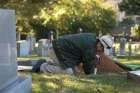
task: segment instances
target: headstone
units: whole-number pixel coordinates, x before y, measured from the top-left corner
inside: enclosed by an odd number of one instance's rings
[[[129,56],[128,60],[132,55],[132,52],[131,41],[129,41],[128,46],[128,58]]]
[[[110,49],[104,48],[104,54],[111,58],[113,58],[113,49],[111,47]]]
[[[54,39],[54,32],[52,31],[50,31],[50,41],[52,42]]]
[[[36,46],[34,46],[36,42],[35,38],[31,35],[28,35],[27,38],[27,40],[29,44],[29,50],[30,54],[32,54],[34,50],[34,47]]]
[[[116,49],[115,45],[112,49],[112,52],[113,56],[116,56]]]
[[[19,50],[20,56],[29,56],[30,52],[30,43],[29,42],[25,40],[21,40],[19,43],[20,45],[20,49]]]
[[[47,56],[48,55],[48,51],[51,46],[52,46],[49,40],[47,39],[41,39],[37,42],[39,43],[38,48],[38,55],[41,56]]]
[[[0,93],[30,93],[31,91],[31,78],[29,77],[21,77],[17,76],[17,68],[16,55],[17,57],[16,48],[16,34],[15,17],[15,12],[14,10],[10,10],[0,9]]]
[[[59,37],[59,30],[56,30],[56,39],[60,38]]]
[[[120,41],[120,55],[124,56],[125,55],[126,55],[125,49],[126,39],[125,38],[121,38]]]

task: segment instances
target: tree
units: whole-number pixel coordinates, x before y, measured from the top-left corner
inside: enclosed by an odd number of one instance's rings
[[[140,15],[140,0],[122,0],[124,1],[120,3],[119,6],[119,7],[121,11],[125,11],[128,15]]]
[[[9,9],[14,9],[16,13],[16,31],[22,34],[28,35],[27,34],[29,33],[33,30],[31,24],[30,26],[30,21],[31,21],[33,16],[39,12],[41,8],[41,5],[36,3],[38,2],[36,1],[38,0],[6,0],[2,0],[0,3],[1,3],[0,6],[0,8]],[[45,1],[43,0],[42,1],[42,3]],[[42,0],[40,0],[39,0],[38,1],[40,1]]]
[[[6,8],[15,9],[16,11],[16,19],[17,31],[21,33],[26,33],[27,35],[30,31],[34,31],[36,34],[36,36],[41,36],[45,35],[47,37],[50,30],[57,31],[55,30],[59,30],[60,35],[65,34],[73,33],[77,33],[78,29],[81,28],[82,28],[84,32],[96,32],[101,31],[105,33],[111,31],[111,30],[115,25],[115,11],[109,6],[104,3],[104,0],[6,0],[2,2],[0,6],[2,8]],[[46,34],[43,33],[47,32],[46,33]]]
[[[39,20],[43,20],[43,25],[47,27],[53,27],[58,30],[61,31],[60,34],[77,33],[78,28],[82,28],[84,32],[96,32],[101,31],[105,33],[110,31],[109,30],[115,26],[115,14],[112,8],[103,6],[103,0],[97,1],[99,0],[64,0],[60,0],[58,1],[52,2],[49,8],[44,7],[42,11],[38,14],[35,19]]]
[[[132,27],[131,28],[131,34],[133,37],[140,38],[140,26],[137,24],[136,24]]]
[[[130,35],[130,32],[131,28],[135,23],[132,19],[131,17],[125,17],[127,18],[123,19],[123,21],[119,23],[118,28],[121,28],[124,32],[122,33],[128,33],[126,34]]]

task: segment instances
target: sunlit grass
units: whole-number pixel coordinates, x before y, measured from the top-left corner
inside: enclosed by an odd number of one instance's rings
[[[126,76],[125,75],[111,74],[107,74],[101,73],[95,76],[96,75],[90,75],[84,76],[86,75],[81,75],[80,77],[61,74],[52,74],[48,73],[44,74],[38,73],[27,73],[30,74],[32,76],[33,84],[32,82],[32,87],[33,93],[139,93],[140,89],[140,85],[137,83],[133,81],[128,80]],[[23,72],[20,74],[28,74]]]
[[[72,75],[56,74],[44,73],[46,74],[41,73],[23,72],[19,72],[20,74],[25,75],[30,74],[32,77],[32,93],[140,93],[140,84],[136,82],[133,80],[128,80],[126,75],[111,74],[105,73],[97,73],[97,75],[86,75],[76,76]],[[127,57],[129,56],[120,56],[116,57],[119,62],[126,64],[130,63],[133,64],[139,64],[140,66],[140,52],[136,52],[135,55],[136,56]],[[30,58],[34,57],[33,55],[32,57],[28,57]]]
[[[48,59],[48,57],[42,57],[35,55],[28,55],[30,56],[17,57],[18,62],[19,61],[23,61],[34,60],[44,59]]]
[[[115,57],[117,58],[117,62],[118,61],[125,64],[135,64],[140,65],[140,50],[136,52],[135,53],[133,56],[129,57],[130,56],[119,56]]]

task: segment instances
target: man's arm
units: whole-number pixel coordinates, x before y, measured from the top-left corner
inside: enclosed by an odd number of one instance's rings
[[[92,74],[94,72],[94,68],[93,63],[95,62],[90,61],[92,62],[85,62],[83,63],[83,67],[85,74]]]

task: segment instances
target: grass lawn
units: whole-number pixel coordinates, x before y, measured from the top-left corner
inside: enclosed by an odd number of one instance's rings
[[[54,74],[46,73],[46,74],[27,72],[19,72],[20,75],[26,75],[28,74],[32,76],[32,89],[33,93],[140,93],[140,84],[137,82],[133,80],[129,80],[128,81],[127,76],[123,75],[113,74],[108,74],[102,73],[95,75],[87,75],[89,76],[81,75],[80,77],[76,76],[60,74]],[[138,53],[135,55],[128,59],[128,57],[117,57],[117,60],[125,64],[127,63],[140,64],[140,53]]]
[[[140,52],[136,52],[134,56],[128,57],[130,56],[120,56],[116,57],[119,62],[126,64],[135,64],[140,65]]]
[[[71,75],[58,74],[54,74],[46,73],[45,74],[28,72],[19,72],[20,75],[27,75],[27,74],[32,76],[32,89],[33,93],[140,93],[140,83],[133,80],[128,80],[126,75],[110,74],[101,73],[96,75],[87,75],[89,76],[81,75],[80,77]],[[126,56],[120,56],[116,57],[119,62],[126,64],[135,64],[140,65],[140,52],[136,52],[134,56],[130,57]],[[23,57],[16,59],[19,60],[36,60],[41,58],[36,56],[35,56],[32,56],[28,57]],[[40,57],[43,58],[45,57]]]
[[[20,61],[25,61],[32,60],[45,59],[49,59],[46,57],[40,57],[36,55],[29,55],[31,56],[18,57],[17,60]]]
[[[61,74],[53,74],[45,73],[47,74],[27,73],[19,73],[22,74],[30,74],[32,77],[33,82],[32,83],[32,89],[33,93],[140,93],[140,84],[135,82],[131,80],[128,80],[126,76],[122,75],[112,74],[99,74],[95,76],[96,75],[81,76],[79,77],[67,75]]]

